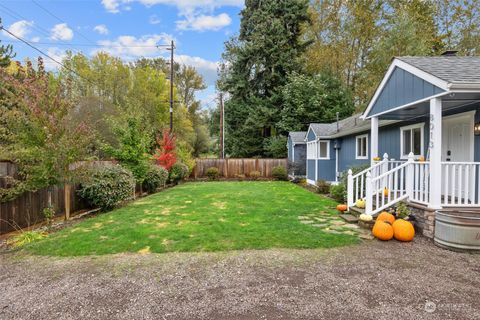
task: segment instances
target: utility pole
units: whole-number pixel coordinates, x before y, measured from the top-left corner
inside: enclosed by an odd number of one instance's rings
[[[220,135],[219,139],[220,145],[220,158],[223,159],[224,159],[225,156],[224,151],[224,113],[223,94],[221,93],[219,94],[220,112]]]
[[[172,39],[170,48],[166,49],[171,51],[170,60],[170,132],[172,135],[173,131],[173,112],[174,100],[173,96],[174,90],[174,51],[175,45],[174,47],[174,42]]]

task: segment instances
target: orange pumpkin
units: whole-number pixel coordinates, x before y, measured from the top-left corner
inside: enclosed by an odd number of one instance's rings
[[[393,224],[395,221],[395,217],[391,214],[385,211],[379,214],[376,220],[377,221],[387,221],[391,224]]]
[[[347,210],[347,205],[345,204],[338,204],[336,207],[337,210],[341,212],[343,212]]]
[[[392,226],[394,234],[394,237],[396,240],[403,241],[407,242],[412,241],[415,235],[415,231],[413,225],[408,221],[401,219],[399,219],[394,222]]]
[[[377,221],[374,226],[372,230],[372,234],[377,238],[380,240],[385,241],[391,240],[393,237],[393,228],[391,224],[387,221]]]

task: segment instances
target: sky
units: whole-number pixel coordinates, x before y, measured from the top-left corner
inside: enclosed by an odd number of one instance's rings
[[[127,61],[142,57],[168,57],[169,51],[157,48],[156,45],[166,44],[174,40],[176,47],[176,62],[193,66],[204,78],[208,88],[198,93],[197,98],[201,100],[204,108],[215,107],[215,82],[217,75],[217,66],[224,48],[224,42],[239,31],[239,14],[244,4],[244,0],[0,0],[0,16],[4,28],[47,53],[55,59],[60,61],[66,50],[79,51],[91,56],[100,50],[106,51]],[[0,38],[3,44],[12,44],[17,55],[15,59],[22,61],[26,58],[35,58],[40,55],[37,51],[20,42],[4,32],[0,32]],[[44,57],[47,68],[54,70],[58,65]]]

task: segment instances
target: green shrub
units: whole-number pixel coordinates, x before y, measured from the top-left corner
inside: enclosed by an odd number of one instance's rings
[[[169,175],[169,181],[175,184],[178,184],[178,182],[184,179],[188,176],[189,171],[188,167],[184,164],[180,162],[177,162],[171,167]]]
[[[252,171],[249,173],[249,177],[253,180],[258,180],[261,176],[261,172],[257,171]]]
[[[316,183],[318,193],[323,194],[327,194],[330,192],[331,184],[324,180],[318,180]]]
[[[288,180],[288,178],[287,169],[283,166],[277,166],[272,169],[272,177],[277,180]]]
[[[44,216],[48,226],[52,226],[51,225],[55,216],[55,212],[54,208],[50,207],[46,207],[48,208],[44,208],[42,212]]]
[[[111,209],[121,202],[132,198],[135,186],[135,179],[132,173],[119,165],[91,169],[87,177],[80,184],[80,188],[78,191],[79,196],[86,200],[91,206],[100,208],[103,210]]]
[[[211,180],[217,180],[219,176],[219,169],[216,167],[211,167],[207,169],[206,173],[207,177]]]
[[[347,196],[347,188],[348,170],[347,170],[341,173],[340,182],[336,187],[335,194],[336,192],[336,196],[334,195],[332,189],[330,192],[333,198],[334,198],[338,201],[344,203]],[[371,165],[361,165],[357,166],[354,166],[350,168],[352,170],[352,174],[354,175],[368,168]],[[342,200],[339,200],[341,194],[343,194],[341,197]],[[342,190],[339,190],[341,186]],[[365,193],[365,189],[362,191]],[[365,184],[364,187],[365,188]]]
[[[341,203],[344,203],[346,198],[346,188],[344,184],[342,183],[340,183],[336,185],[332,185],[330,188],[330,193],[333,199],[334,198],[337,202]]]
[[[46,233],[41,232],[37,231],[22,231],[22,232],[7,240],[7,244],[14,247],[21,247],[27,244],[44,238],[47,236]]]
[[[151,193],[155,192],[158,188],[164,186],[167,180],[169,175],[168,171],[164,168],[160,166],[156,165],[152,165],[148,168],[143,185],[147,192]]]

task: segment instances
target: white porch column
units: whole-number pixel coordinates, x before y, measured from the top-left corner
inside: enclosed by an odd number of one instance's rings
[[[379,122],[378,121],[378,117],[374,117],[372,118],[371,119],[371,141],[370,154],[371,164],[372,166],[374,161],[373,158],[375,157],[379,157],[378,150],[378,126]]]
[[[442,102],[440,98],[434,98],[430,100],[430,129],[429,140],[430,162],[429,187],[430,185],[430,202],[429,207],[433,209],[441,209],[442,175],[441,166],[442,144]]]

